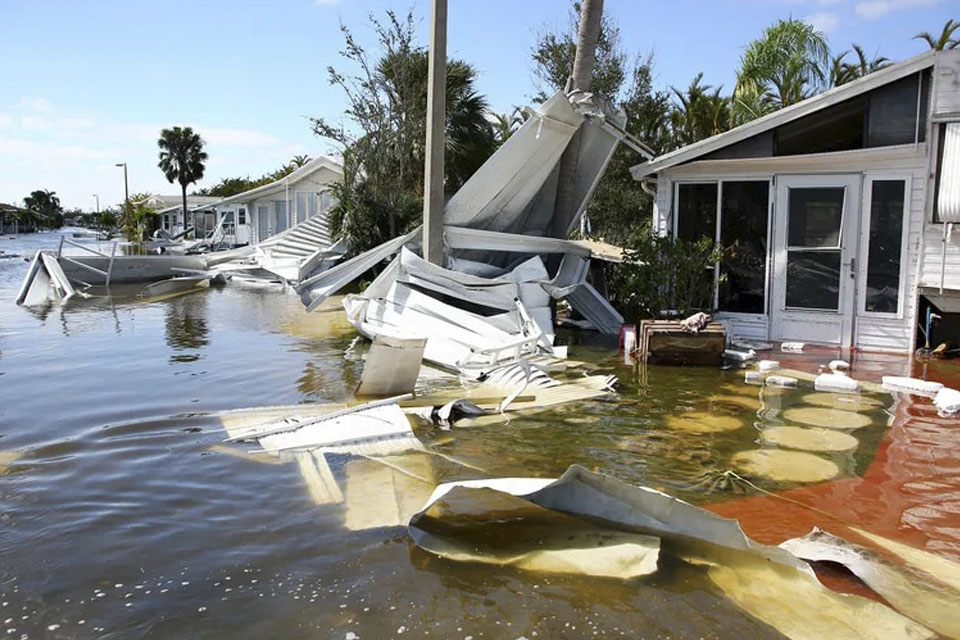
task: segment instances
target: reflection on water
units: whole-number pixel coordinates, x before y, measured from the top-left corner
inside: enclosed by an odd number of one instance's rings
[[[193,362],[200,359],[200,354],[195,352],[187,353],[181,353],[189,350],[198,351],[209,344],[208,335],[209,331],[206,318],[207,308],[207,296],[200,294],[174,298],[160,303],[165,309],[165,333],[167,344],[177,353],[169,358],[171,363]]]
[[[738,497],[730,490],[701,482],[734,467],[741,452],[791,449],[773,429],[832,429],[791,419],[789,409],[802,407],[844,410],[866,417],[868,424],[841,431],[857,440],[854,448],[802,450],[838,467],[833,487],[875,473],[877,456],[897,453],[884,439],[899,428],[928,443],[940,470],[956,455],[933,443],[950,430],[933,412],[891,405],[891,396],[865,394],[855,407],[823,406],[810,389],[786,390],[747,386],[737,371],[657,367],[641,370],[620,365],[611,350],[575,344],[571,353],[622,379],[619,396],[557,408],[497,424],[445,431],[433,426],[416,427],[416,435],[428,450],[471,465],[467,467],[432,454],[380,462],[346,455],[292,457],[280,464],[251,445],[225,445],[222,424],[211,412],[244,407],[343,402],[356,387],[363,362],[343,357],[355,335],[339,312],[306,315],[294,294],[217,288],[153,304],[136,301],[136,292],[119,289],[38,311],[16,308],[12,301],[27,263],[3,259],[0,269],[0,452],[17,452],[0,477],[0,583],[0,633],[16,637],[59,633],[66,637],[344,637],[351,632],[362,638],[398,637],[399,631],[434,637],[578,637],[590,635],[688,637],[779,637],[710,586],[701,569],[667,561],[651,578],[632,582],[549,575],[441,560],[415,548],[398,523],[431,483],[486,475],[556,477],[575,462],[629,482],[659,487],[695,503],[710,504]],[[930,501],[930,460],[915,452],[900,456],[913,475],[910,490]],[[910,522],[956,533],[956,521],[910,502],[903,509]],[[754,473],[749,479],[764,489],[776,491],[806,486]],[[698,414],[735,428],[689,429]],[[21,252],[57,238],[24,239]],[[938,478],[956,495],[955,476]],[[883,495],[899,495],[893,481]]]

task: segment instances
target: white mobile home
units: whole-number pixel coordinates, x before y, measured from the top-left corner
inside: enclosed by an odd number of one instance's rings
[[[144,203],[154,208],[159,216],[159,227],[172,235],[178,233],[184,229],[184,218],[182,208],[182,195],[151,195]],[[223,199],[219,197],[187,195],[187,208],[192,211],[199,207],[211,206]]]
[[[800,341],[870,350],[909,351],[914,347],[917,317],[922,296],[960,291],[960,235],[947,240],[944,225],[960,219],[960,51],[928,52],[721,134],[655,158],[632,168],[633,177],[656,195],[652,222],[658,232],[689,240],[707,236],[733,251],[716,267],[715,302],[719,317],[734,335],[760,339]]]
[[[342,166],[336,161],[323,155],[312,160],[281,179],[220,200],[211,208],[216,214],[215,224],[222,224],[225,242],[234,245],[256,244],[320,214],[325,217],[334,202],[329,192],[331,187],[342,178]],[[326,225],[320,224],[319,228],[327,234],[326,241],[330,243],[329,234]],[[196,207],[197,212],[207,211],[207,206]]]

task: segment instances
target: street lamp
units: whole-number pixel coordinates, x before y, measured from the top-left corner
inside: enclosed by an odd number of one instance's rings
[[[116,163],[117,168],[123,166],[124,178],[125,200],[124,215],[128,217],[130,213],[129,206],[129,193],[128,186],[127,165],[124,161],[123,163]]]
[[[100,221],[100,211],[99,198],[98,194],[93,194],[96,204],[96,215],[95,219],[96,223],[96,227],[99,231],[101,226]]]

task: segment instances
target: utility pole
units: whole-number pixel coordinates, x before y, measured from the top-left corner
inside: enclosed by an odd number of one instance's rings
[[[596,57],[596,50],[602,19],[603,0],[582,0],[577,45],[569,90],[587,92],[591,90]],[[554,222],[551,236],[565,238],[568,227],[574,214],[574,183],[576,175],[577,162],[581,145],[582,134],[579,129],[573,136],[561,157],[558,180]]]
[[[426,151],[424,174],[423,245],[424,260],[441,266],[443,256],[444,178],[445,112],[447,0],[432,0],[431,13],[431,31],[428,64],[428,77]]]
[[[125,197],[124,204],[124,217],[129,217],[130,213],[129,192],[128,188],[128,184],[127,163],[123,162],[124,163],[117,163],[116,166],[119,167],[123,166],[124,180]],[[184,219],[186,219],[186,213],[184,210]]]

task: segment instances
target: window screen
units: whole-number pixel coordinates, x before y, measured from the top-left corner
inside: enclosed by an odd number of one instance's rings
[[[716,224],[718,187],[716,183],[705,183],[703,184],[679,184],[678,189],[677,218],[677,237],[684,240],[696,241],[704,237],[712,239],[716,238]]]
[[[903,223],[904,224],[905,180],[877,180],[872,183],[865,305],[865,310],[869,312],[894,313],[898,311]]]
[[[750,181],[746,182],[723,182],[721,193],[721,244],[724,249],[724,257],[720,265],[722,276],[719,293],[719,310],[746,313],[764,313],[766,273],[769,181]]]

